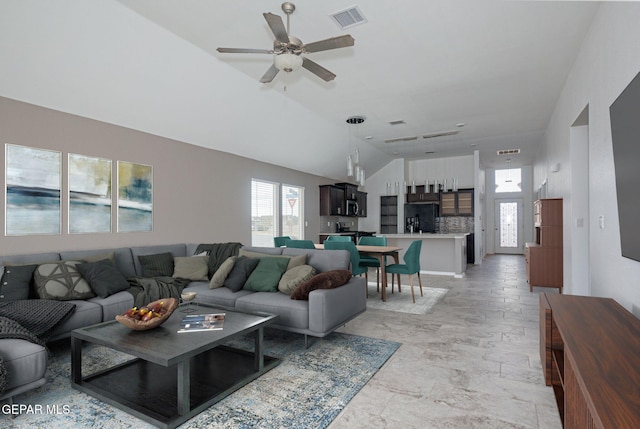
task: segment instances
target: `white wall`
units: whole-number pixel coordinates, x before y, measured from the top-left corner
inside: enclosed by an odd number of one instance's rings
[[[640,70],[640,2],[603,2],[579,52],[572,70],[560,95],[546,133],[544,144],[534,167],[534,190],[548,179],[548,197],[560,197],[564,199],[564,225],[571,225],[572,190],[571,181],[570,128],[585,107],[589,106],[589,226],[589,267],[579,267],[590,271],[592,295],[611,297],[636,314],[640,316],[640,263],[621,256],[620,241],[609,111],[609,107]],[[571,251],[572,245],[570,231],[565,227],[565,261],[571,261]],[[565,262],[565,283],[572,283],[571,268]],[[558,173],[550,173],[549,166],[557,162],[562,166]],[[605,229],[598,228],[598,216],[605,216]]]
[[[400,189],[398,201],[398,229],[399,234],[403,232],[404,218],[404,191],[402,188],[405,177],[405,163],[403,159],[395,159],[366,179],[366,186],[361,189],[367,193],[367,201],[368,209],[367,218],[358,218],[358,229],[364,231],[371,231],[380,232],[380,197],[382,196],[395,194],[395,185],[398,184]],[[391,183],[391,194],[387,193],[387,183]]]

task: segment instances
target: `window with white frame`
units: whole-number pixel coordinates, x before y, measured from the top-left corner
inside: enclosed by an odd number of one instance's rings
[[[252,178],[251,189],[251,224],[252,246],[272,247],[274,243],[273,238],[277,236],[286,235],[294,239],[304,239],[304,188],[292,185],[286,185]]]
[[[495,171],[495,193],[522,192],[521,183],[521,168],[514,168],[512,169],[504,169]]]

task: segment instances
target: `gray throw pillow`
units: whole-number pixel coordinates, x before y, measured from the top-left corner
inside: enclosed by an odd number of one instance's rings
[[[142,268],[142,276],[147,278],[156,277],[172,277],[174,269],[174,265],[173,256],[168,252],[149,255],[139,255],[138,258]]]
[[[246,256],[240,256],[236,261],[232,270],[225,281],[224,286],[234,292],[240,291],[244,286],[245,282],[256,267],[259,261],[259,259],[244,257]]]
[[[81,261],[57,261],[57,262],[42,264],[35,269],[34,275],[34,279],[38,296],[42,299],[67,300],[82,300],[92,298],[96,296],[89,284],[81,275],[75,266]]]
[[[224,261],[216,271],[213,275],[210,281],[209,288],[211,289],[218,288],[223,286],[228,276],[231,272],[233,268],[238,257],[236,256],[231,256]]]
[[[129,289],[130,286],[126,279],[115,266],[112,261],[108,259],[95,262],[78,264],[76,268],[89,283],[92,289],[99,297],[104,298],[121,291]]]
[[[23,265],[21,266],[6,266],[2,275],[0,285],[0,302],[3,302],[28,299],[30,294],[30,287],[34,271],[38,265]]]
[[[206,256],[176,257],[174,259],[174,267],[173,278],[181,278],[188,279],[192,281],[208,281],[208,263],[209,257],[205,255]]]
[[[278,285],[278,290],[284,294],[291,295],[297,286],[309,280],[316,275],[316,271],[314,267],[309,265],[301,265],[287,270],[282,276]]]

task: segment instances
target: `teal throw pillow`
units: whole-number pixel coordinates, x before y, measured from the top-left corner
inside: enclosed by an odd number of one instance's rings
[[[278,291],[278,284],[289,263],[289,258],[283,257],[262,257],[244,285],[245,290],[268,292],[273,292]]]

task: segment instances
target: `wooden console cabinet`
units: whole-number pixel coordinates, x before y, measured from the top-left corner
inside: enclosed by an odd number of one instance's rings
[[[525,250],[527,279],[531,292],[534,286],[557,288],[561,294],[563,285],[563,222],[562,199],[541,199],[534,202],[535,243],[526,243]]]
[[[543,292],[540,296],[540,353],[546,384],[553,387],[564,429],[601,429],[640,428],[640,320],[612,299],[565,295]]]

